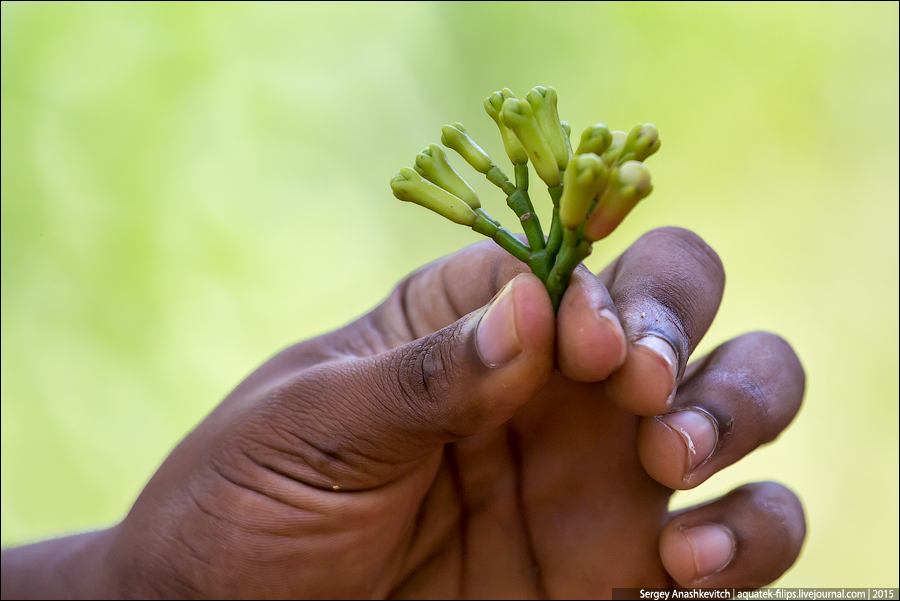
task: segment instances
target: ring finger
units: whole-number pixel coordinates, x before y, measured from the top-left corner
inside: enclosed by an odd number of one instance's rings
[[[737,461],[758,447],[773,440],[783,431],[799,410],[805,385],[803,368],[791,347],[781,337],[757,331],[729,341],[688,367],[672,406],[665,414],[642,418],[638,433],[638,453],[645,470],[657,481],[673,489],[687,489],[695,487],[720,470]]]

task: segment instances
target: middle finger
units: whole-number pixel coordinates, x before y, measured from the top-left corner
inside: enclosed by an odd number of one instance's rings
[[[722,264],[717,254],[696,234],[680,228],[661,228],[645,234],[599,275],[599,279],[606,285],[614,302],[628,341],[628,350],[624,365],[604,382],[606,393],[623,409],[639,415],[657,415],[665,412],[672,402],[677,385],[683,374],[689,357],[711,324],[721,302],[725,278]]]

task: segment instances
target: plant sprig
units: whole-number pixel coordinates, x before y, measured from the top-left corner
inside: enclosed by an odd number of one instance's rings
[[[660,148],[658,129],[652,124],[638,124],[629,132],[611,131],[601,122],[586,128],[573,154],[569,126],[558,118],[556,90],[538,85],[520,100],[507,88],[489,95],[484,102],[485,110],[498,126],[505,150],[514,170],[513,182],[470,136],[462,124],[456,123],[442,127],[441,142],[460,156],[506,195],[507,204],[520,220],[527,240],[527,245],[484,211],[475,190],[452,166],[442,148],[434,143],[417,155],[414,169],[403,168],[391,179],[391,188],[398,199],[418,204],[491,239],[530,268],[544,282],[556,311],[575,269],[590,253],[593,243],[607,237],[639,202],[652,191],[651,174],[643,162]],[[546,184],[553,206],[551,225],[546,238],[529,195],[529,161],[537,176]]]

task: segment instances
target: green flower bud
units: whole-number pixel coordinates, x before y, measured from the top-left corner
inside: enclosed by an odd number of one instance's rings
[[[444,151],[436,144],[432,144],[416,156],[415,170],[426,179],[466,202],[473,209],[481,208],[480,202],[475,192],[471,187],[454,169],[450,164]]]
[[[565,170],[571,155],[571,150],[566,142],[566,136],[559,119],[557,105],[558,99],[555,88],[539,86],[534,88],[527,94],[526,99],[531,106],[536,120],[544,137],[552,151],[560,171]]]
[[[591,241],[596,241],[604,238],[614,231],[622,221],[641,199],[645,198],[652,190],[651,174],[645,165],[638,161],[630,160],[612,169],[609,178],[609,182],[596,207],[587,220],[584,232],[585,238]]]
[[[643,161],[656,152],[659,148],[661,143],[658,130],[655,125],[648,123],[635,125],[628,135],[624,143],[623,148],[617,160],[618,162],[623,163],[629,160],[634,160]]]
[[[472,166],[475,170],[485,174],[495,166],[486,152],[471,139],[461,123],[454,123],[451,125],[445,125],[442,129],[442,133],[441,142],[447,147],[452,149],[462,156],[466,162]]]
[[[632,189],[639,199],[646,197],[650,192],[652,188],[651,172],[641,161],[631,160],[624,163],[616,170],[614,180],[617,184],[619,189],[630,194]]]
[[[625,144],[627,137],[627,133],[620,131],[613,131],[611,135],[611,141],[608,148],[604,152],[601,157],[608,167],[611,167],[617,160]]]
[[[585,129],[581,136],[581,140],[575,154],[593,153],[601,156],[609,147],[612,141],[612,135],[607,126],[602,123],[597,123]]]
[[[502,90],[494,93],[485,99],[484,104],[485,110],[495,122],[499,128],[504,147],[511,162],[514,166],[527,163],[527,154],[519,141],[514,134],[501,120],[500,115],[504,101],[508,98],[514,98],[513,93],[507,87]]]
[[[408,168],[402,168],[391,180],[391,187],[394,194],[399,200],[411,202],[429,209],[456,223],[471,227],[475,222],[477,216],[473,209],[462,200],[449,192],[424,179],[415,170]]]
[[[513,131],[524,148],[538,175],[550,188],[559,185],[559,169],[555,158],[535,119],[531,106],[527,101],[508,97],[504,102],[500,115],[503,123]]]
[[[571,143],[571,128],[569,124],[564,121],[560,121],[560,124],[564,132],[567,150],[570,160],[573,153]]]
[[[565,172],[563,192],[560,201],[560,210],[559,215],[562,225],[569,229],[576,229],[585,219],[595,197],[599,194],[607,180],[608,172],[607,168],[598,155],[591,153],[574,155]]]

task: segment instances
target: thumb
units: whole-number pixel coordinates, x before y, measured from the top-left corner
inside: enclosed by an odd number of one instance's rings
[[[378,486],[394,479],[448,442],[479,433],[506,422],[516,410],[529,401],[548,380],[554,367],[555,319],[550,300],[540,280],[528,272],[516,276],[485,306],[424,337],[373,356],[322,365],[305,371],[276,397],[277,413],[289,419],[272,420],[291,428],[290,439],[301,441],[299,456],[305,467],[302,480],[323,488],[359,489]],[[279,436],[282,445],[287,437]]]

